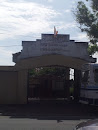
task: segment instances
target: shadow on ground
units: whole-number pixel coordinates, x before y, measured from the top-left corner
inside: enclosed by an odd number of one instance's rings
[[[74,120],[87,119],[91,119],[98,118],[98,113],[95,109],[95,108],[90,106],[84,105],[82,105],[78,103],[63,101],[65,100],[61,101],[57,100],[55,101],[47,100],[49,101],[42,100],[38,100],[40,101],[35,101],[28,103],[30,104],[22,105],[1,105],[0,108],[0,112],[1,116],[9,116],[11,118],[27,118],[31,119],[46,120],[58,120],[56,121],[65,120]]]

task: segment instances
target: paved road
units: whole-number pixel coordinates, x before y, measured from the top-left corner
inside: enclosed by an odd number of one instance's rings
[[[23,105],[4,105],[0,106],[0,130],[71,130],[79,123],[83,121],[85,121],[89,119],[93,119],[98,117],[98,112],[94,111],[93,111],[91,107],[85,106],[83,110],[82,106],[80,104],[70,103],[63,101],[39,101],[35,102],[31,103],[33,104]]]
[[[79,123],[85,120],[57,120],[59,121],[55,120],[45,120],[29,119],[18,119],[20,118],[15,119],[11,119],[7,117],[2,117],[2,119],[0,119],[0,130],[73,130],[74,127]]]

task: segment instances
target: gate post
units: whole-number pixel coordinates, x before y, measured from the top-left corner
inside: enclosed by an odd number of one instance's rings
[[[18,104],[27,104],[27,93],[28,79],[28,70],[19,70],[18,73],[18,85],[17,92],[18,100]]]
[[[74,73],[74,98],[76,102],[79,101],[80,92],[81,80],[81,71],[80,70],[76,70],[75,68]]]
[[[66,74],[65,79],[68,80],[70,79],[70,68],[67,68],[66,66]]]

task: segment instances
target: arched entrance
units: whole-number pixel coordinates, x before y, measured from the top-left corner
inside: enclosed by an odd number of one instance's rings
[[[20,97],[25,103],[29,100],[28,99],[30,96],[34,98],[67,98],[70,96],[69,93],[70,84],[69,73],[69,69],[72,68],[73,68],[75,72],[74,81],[74,97],[77,101],[79,97],[79,90],[80,72],[82,64],[86,63],[86,61],[84,60],[79,59],[71,57],[67,57],[62,55],[45,55],[43,56],[37,57],[24,59],[17,63],[15,67],[19,69],[21,74],[22,74],[21,78],[19,78],[20,85],[18,91],[19,91],[18,94],[20,94],[19,99],[20,101]],[[55,90],[53,95],[53,88],[52,90],[53,84],[53,79],[54,77],[51,77],[54,75],[46,75],[33,78],[32,79],[33,81],[31,85],[32,87],[32,84],[34,88],[30,87],[30,82],[27,80],[30,80],[30,78],[28,74],[29,70],[31,70],[34,68],[38,69],[43,68],[52,68],[50,67],[58,68],[62,68],[66,69],[66,73],[65,78],[66,76],[65,80],[64,77],[59,77],[55,76],[55,82],[56,90],[58,85],[60,87],[57,91]],[[64,84],[66,84],[66,90],[64,87]],[[37,82],[37,84],[35,83],[33,82]],[[22,92],[23,94],[19,93]],[[29,84],[29,89],[28,87]],[[62,83],[63,85],[61,85]]]
[[[75,42],[74,40],[70,40],[70,39],[69,35],[62,34],[58,34],[55,38],[53,34],[42,34],[42,35],[41,39],[37,39],[36,41],[22,41],[22,44],[23,48],[20,52],[13,54],[13,62],[17,63],[14,65],[16,66],[0,66],[0,71],[2,71],[2,73],[0,73],[1,78],[3,73],[5,75],[7,75],[0,79],[1,86],[0,87],[1,88],[0,93],[1,91],[0,99],[0,103],[3,104],[26,104],[28,100],[28,85],[29,77],[28,72],[33,68],[37,68],[55,66],[67,68],[69,69],[72,68],[74,69],[74,79],[75,83],[74,94],[75,99],[78,99],[79,95],[80,78],[80,74],[81,66],[86,63],[89,62],[96,62],[96,59],[93,58],[89,56],[88,51],[87,53],[88,43],[86,42]],[[52,78],[47,78],[45,76],[45,80],[40,84],[45,84],[43,85],[42,85],[41,90],[43,87],[43,92],[45,89],[45,94],[49,96],[51,93],[52,92],[48,93],[48,88],[50,92],[51,91],[50,87]],[[58,79],[55,75],[55,80],[62,82],[62,78],[60,79],[61,78]],[[62,83],[57,83],[57,85],[60,84],[59,87],[61,84]],[[12,74],[9,76],[10,72]],[[44,87],[47,86],[47,89]],[[67,76],[69,75],[68,73]],[[13,83],[12,81],[13,79]],[[5,96],[6,94],[6,98]]]
[[[17,92],[18,102],[21,103],[27,103],[28,77],[28,71],[33,68],[37,68],[55,66],[62,66],[68,68],[68,69],[73,68],[75,73],[75,78],[74,76],[75,83],[74,96],[77,100],[79,96],[80,71],[82,65],[88,62],[95,62],[95,59],[94,59],[88,55],[87,49],[88,47],[88,43],[86,42],[75,42],[74,40],[70,40],[70,39],[69,35],[62,34],[58,34],[55,38],[53,34],[42,34],[42,35],[41,39],[37,39],[36,41],[22,41],[22,44],[23,48],[21,52],[13,54],[13,60],[16,64],[15,67],[18,71],[18,87]],[[46,79],[45,78],[44,84],[46,84],[42,86],[48,86],[48,85],[51,81],[47,84],[47,83]],[[51,86],[50,84],[49,86]],[[45,91],[45,88],[44,89]]]

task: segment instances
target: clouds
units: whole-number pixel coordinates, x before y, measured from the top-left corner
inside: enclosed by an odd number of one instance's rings
[[[77,35],[72,37],[72,39],[76,40],[76,41],[89,42],[89,38],[88,38],[86,33],[77,33]]]
[[[14,63],[12,63],[12,55],[13,51],[8,50],[7,48],[2,48],[4,47],[1,48],[0,46],[0,65],[14,65]]]
[[[62,10],[58,12],[59,11],[55,10],[51,7],[36,3],[25,0],[17,0],[19,1],[11,0],[1,0],[0,7],[0,12],[3,12],[1,13],[0,14],[0,40],[1,40],[9,38],[14,38],[18,37],[22,35],[22,36],[26,36],[31,34],[33,35],[38,34],[38,35],[42,33],[51,33],[53,30],[54,25],[58,25],[60,30],[63,29],[67,29],[75,27],[75,26],[74,22],[68,23],[65,22],[67,17],[67,21],[69,16],[69,20],[71,16],[69,14],[70,13],[70,9]],[[65,20],[63,14],[66,13],[69,15],[68,16],[66,14]],[[49,2],[53,2],[55,0],[46,0]]]
[[[52,25],[51,19],[54,18],[60,14],[51,8],[43,6],[43,5],[31,2],[22,1],[20,2],[11,2],[11,0],[10,1],[10,2],[7,0],[3,0],[0,4],[0,12],[3,12],[1,13],[0,14],[0,28],[1,26],[0,35],[0,39],[6,39],[4,38],[14,37],[18,35],[25,35],[29,33],[42,33],[42,29],[43,31],[47,29],[48,30],[49,30],[51,25]]]
[[[67,9],[63,12],[68,13],[72,12],[71,11],[70,9]]]
[[[35,2],[30,2],[23,0],[16,1],[14,0],[0,0],[2,1],[0,4],[0,12],[3,12],[1,13],[0,14],[0,40],[6,39],[9,38],[15,38],[22,35],[26,36],[31,34],[33,35],[38,34],[38,35],[42,33],[51,33],[53,30],[54,25],[59,25],[59,29],[66,29],[71,27],[72,28],[76,25],[72,25],[72,23],[67,23],[64,21],[61,20],[64,18],[63,13],[70,13],[70,11],[71,10],[67,9],[63,12],[62,10],[58,12],[51,7],[42,5],[43,4],[33,3]],[[48,0],[48,2],[53,2],[53,0]]]
[[[49,2],[53,2],[53,0],[46,0]]]
[[[64,30],[72,28],[75,28],[76,27],[76,23],[73,21],[72,23],[60,22],[59,27],[57,27],[61,30],[64,29]]]
[[[10,56],[11,53],[12,55],[12,51],[9,51],[4,48],[0,48],[0,54],[1,52],[0,57],[3,53],[3,56]]]

